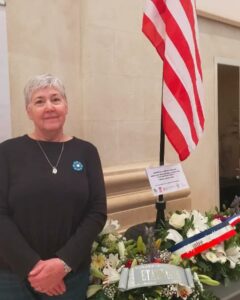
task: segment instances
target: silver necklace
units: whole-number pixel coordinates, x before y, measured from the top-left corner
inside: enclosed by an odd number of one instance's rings
[[[58,170],[57,169],[59,163],[63,152],[64,150],[64,143],[62,143],[61,151],[60,152],[59,156],[55,165],[52,164],[49,159],[47,155],[39,141],[36,140],[37,143],[44,156],[49,164],[52,168],[52,174],[55,174],[53,175],[57,174]]]

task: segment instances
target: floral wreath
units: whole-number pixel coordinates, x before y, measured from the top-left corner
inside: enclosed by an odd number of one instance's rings
[[[133,239],[129,234],[125,236],[119,233],[120,226],[117,220],[108,220],[104,228],[93,245],[92,253],[91,272],[91,282],[88,289],[87,298],[93,300],[163,300],[182,299],[189,300],[193,299],[206,300],[213,300],[218,299],[206,286],[217,286],[221,284],[227,285],[231,281],[240,279],[240,228],[238,222],[240,222],[240,215],[234,214],[230,209],[220,213],[217,209],[214,213],[210,212],[203,214],[195,210],[189,212],[185,210],[172,213],[161,228],[156,229],[148,224],[144,229],[144,233]],[[192,274],[193,282],[193,286],[184,285],[176,282],[171,284],[148,286],[122,291],[119,287],[121,280],[122,273],[126,268],[130,270],[137,266],[149,265],[156,264],[157,266],[170,265],[181,267],[183,269],[190,269]]]

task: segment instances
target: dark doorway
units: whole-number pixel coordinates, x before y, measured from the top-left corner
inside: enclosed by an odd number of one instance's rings
[[[239,128],[240,124],[239,119],[240,109],[239,105],[240,93],[239,87],[240,73],[238,66],[234,66],[222,64],[218,64],[218,111],[219,145],[219,172],[220,194],[220,207],[223,208],[223,206],[229,207],[236,195],[240,197],[240,144],[239,142],[240,132]]]

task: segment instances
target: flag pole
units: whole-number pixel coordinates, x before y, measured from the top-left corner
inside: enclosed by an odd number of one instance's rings
[[[163,227],[164,225],[165,219],[165,215],[164,211],[166,207],[166,205],[163,195],[159,195],[158,198],[158,200],[156,202],[157,215],[156,216],[156,222],[155,227],[158,228]],[[165,134],[163,128],[163,107],[162,105],[161,114],[161,118],[160,125],[161,123],[160,142],[160,153],[159,158],[160,166],[165,164],[164,163],[165,145]],[[163,79],[162,81],[162,102],[163,100]]]
[[[177,5],[177,9],[171,0],[148,0],[144,10],[142,26],[142,31],[153,45],[163,62],[163,72],[164,76],[162,82],[166,83],[166,91],[168,96],[164,100],[164,106],[168,111],[162,110],[161,117],[160,163],[160,165],[164,165],[164,150],[163,115],[164,113],[164,128],[169,141],[177,152],[181,161],[186,159],[197,145],[204,128],[204,113],[202,105],[204,99],[201,62],[198,46],[197,14],[195,1],[176,1]],[[156,206],[157,211],[156,226],[164,225],[164,210],[166,205],[164,201],[163,196],[159,196]],[[184,72],[182,72],[182,66],[184,66]],[[163,95],[163,85],[162,87],[162,97]]]

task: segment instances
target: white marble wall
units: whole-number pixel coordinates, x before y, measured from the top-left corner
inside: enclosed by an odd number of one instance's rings
[[[159,152],[159,143],[162,63],[156,52],[141,31],[142,12],[144,1],[134,0],[113,1],[109,0],[53,0],[49,1],[29,0],[7,0],[7,17],[9,48],[10,86],[12,109],[12,117],[13,135],[18,135],[30,130],[30,123],[25,116],[22,93],[23,86],[28,78],[36,73],[51,72],[61,77],[66,84],[70,105],[70,111],[66,130],[72,134],[90,140],[96,144],[100,152],[106,175],[111,168],[120,169],[124,167],[130,170],[139,164],[150,165],[158,162]],[[199,17],[200,33],[200,42],[206,98],[205,102],[206,120],[205,132],[197,148],[182,165],[191,188],[192,207],[202,210],[213,208],[218,202],[218,158],[217,111],[215,61],[215,57],[223,57],[240,61],[240,29]],[[166,161],[170,163],[179,159],[167,142],[166,149]]]
[[[159,58],[152,47],[142,34],[141,29],[143,1],[134,0],[130,1],[126,0],[120,1],[103,0],[99,3],[93,0],[84,0],[82,4],[82,12],[85,17],[81,19],[82,49],[81,56],[83,91],[84,134],[99,145],[105,166],[110,166],[142,162],[157,158],[158,154],[160,115],[161,87],[161,72],[162,66]]]
[[[9,59],[10,83],[10,91],[12,107],[12,124],[14,136],[31,131],[31,123],[27,119],[25,112],[23,94],[23,88],[27,80],[34,75],[44,73],[51,73],[60,77],[66,85],[67,93],[70,105],[70,110],[67,125],[67,130],[73,134],[78,135],[82,133],[81,118],[82,110],[81,106],[80,83],[80,67],[79,63],[80,51],[80,15],[79,2],[74,0],[53,0],[49,1],[29,0],[7,0],[7,8],[6,6],[7,20]]]

